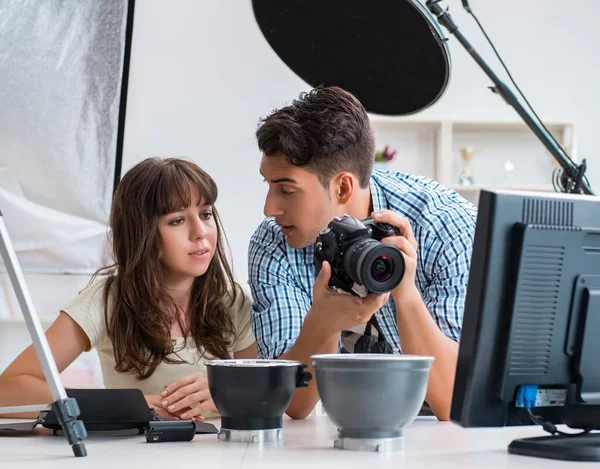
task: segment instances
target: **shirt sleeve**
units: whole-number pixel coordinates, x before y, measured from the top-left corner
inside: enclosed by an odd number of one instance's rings
[[[236,285],[237,293],[236,301],[232,308],[232,320],[235,330],[235,340],[233,346],[233,352],[238,352],[246,349],[256,342],[252,331],[250,318],[251,302],[250,294],[245,289],[238,285]]]
[[[87,336],[90,343],[90,347],[86,351],[96,347],[106,334],[104,295],[104,287],[106,283],[106,279],[101,279],[93,282],[87,286],[74,298],[72,302],[61,310],[69,315],[82,329]]]
[[[249,247],[249,283],[253,299],[251,314],[251,321],[257,343],[258,353],[261,358],[277,358],[290,349],[298,338],[305,317],[312,304],[311,297],[296,281],[288,258],[285,251],[272,227],[263,222],[251,240]]]
[[[451,243],[439,247],[439,252],[431,282],[422,293],[424,302],[435,320],[438,326],[446,336],[457,342],[460,338],[464,313],[464,307],[468,283],[472,245],[472,233],[468,232],[459,237]]]

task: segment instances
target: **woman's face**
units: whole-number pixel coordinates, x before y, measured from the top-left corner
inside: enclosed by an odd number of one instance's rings
[[[204,200],[199,197],[198,190],[192,193],[192,204],[188,207],[159,217],[158,224],[158,229],[161,241],[160,258],[163,270],[163,277],[168,284],[192,279],[205,274],[216,251],[218,235],[216,222],[213,216],[213,206],[205,204]]]

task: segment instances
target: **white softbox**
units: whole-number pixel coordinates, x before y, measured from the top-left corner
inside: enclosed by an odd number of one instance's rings
[[[0,208],[24,272],[65,273],[91,273],[107,262],[107,224],[115,181],[119,179],[129,50],[133,4],[132,0],[79,0],[70,2],[59,0],[1,0],[0,5],[0,155]]]

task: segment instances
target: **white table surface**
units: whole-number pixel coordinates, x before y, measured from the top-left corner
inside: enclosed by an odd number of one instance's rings
[[[335,427],[325,415],[296,421],[286,419],[284,425],[284,438],[282,442],[257,444],[231,443],[218,440],[216,435],[198,435],[190,442],[146,443],[144,435],[122,437],[90,436],[85,440],[88,454],[86,458],[75,458],[64,436],[53,436],[45,431],[19,435],[2,432],[0,438],[0,468],[99,468],[114,469],[123,467],[148,468],[175,468],[254,469],[269,467],[317,468],[322,467],[346,469],[397,468],[473,468],[482,469],[511,468],[546,469],[572,467],[600,466],[596,463],[564,462],[509,454],[506,447],[513,439],[544,435],[541,428],[532,426],[522,427],[464,429],[450,422],[439,422],[432,418],[417,418],[405,431],[405,445],[403,450],[386,453],[343,451],[332,447],[337,433]],[[219,427],[219,419],[210,421]]]

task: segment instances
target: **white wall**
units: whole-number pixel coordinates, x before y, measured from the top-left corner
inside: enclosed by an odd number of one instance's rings
[[[124,152],[124,170],[145,157],[183,155],[192,157],[216,179],[221,192],[218,204],[233,251],[235,271],[242,282],[247,278],[246,252],[248,239],[262,218],[263,198],[267,190],[258,172],[260,157],[253,138],[258,118],[287,103],[308,87],[289,70],[270,49],[255,23],[249,0],[141,0],[136,5]],[[600,2],[581,0],[542,2],[538,0],[471,0],[471,5],[503,56],[518,83],[542,118],[547,121],[573,121],[578,134],[580,156],[587,158],[592,186],[600,193],[600,157],[593,139],[600,123],[600,63],[598,52],[593,49],[596,18],[600,17]],[[455,39],[450,38],[453,67],[451,83],[446,93],[436,105],[412,117],[416,119],[495,119],[518,120],[518,115],[486,87],[492,84]],[[501,69],[472,19],[467,17],[458,0],[448,0],[452,15],[465,35],[500,75]]]
[[[255,143],[254,133],[257,127],[258,119],[308,87],[289,70],[270,49],[255,23],[249,0],[180,0],[174,1],[144,0],[136,2],[125,138],[123,170],[149,155],[170,156],[185,155],[194,159],[215,178],[220,190],[218,205],[232,249],[236,274],[241,281],[246,281],[247,242],[262,218],[262,209],[266,186],[258,171],[260,156]]]

